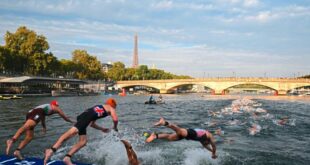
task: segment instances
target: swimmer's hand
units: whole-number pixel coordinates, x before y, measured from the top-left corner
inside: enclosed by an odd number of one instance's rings
[[[217,155],[213,154],[212,153],[212,158],[215,159],[217,158]]]
[[[106,128],[102,128],[101,131],[105,133],[111,132],[110,131],[110,129]]]

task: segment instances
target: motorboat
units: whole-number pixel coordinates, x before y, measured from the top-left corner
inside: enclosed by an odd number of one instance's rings
[[[8,97],[0,95],[0,100],[9,100],[13,97]]]

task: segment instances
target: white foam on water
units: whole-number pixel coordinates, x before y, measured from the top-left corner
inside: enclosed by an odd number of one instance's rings
[[[145,151],[141,151],[138,153],[137,154],[140,161],[142,165],[146,165],[150,164],[155,165],[161,165],[165,164],[164,161],[165,160],[162,154],[164,152],[161,149],[157,148],[152,148],[151,150]]]
[[[142,148],[147,150],[140,151],[142,147],[139,148],[139,146],[145,145],[144,140],[146,139],[141,136],[137,135],[136,131],[132,129],[125,129],[119,134],[113,131],[106,134],[102,133],[96,134],[92,134],[89,138],[88,144],[84,147],[73,156],[73,160],[80,156],[86,159],[91,161],[93,163],[100,165],[128,165],[128,159],[126,149],[124,145],[120,140],[123,139],[128,141],[132,146],[137,155],[138,158],[142,165],[145,164],[160,165],[164,164],[165,160],[163,156],[163,151],[155,147],[150,148],[146,147]],[[62,160],[67,151],[72,148],[73,143],[65,145],[58,150],[52,158],[58,160]],[[79,139],[75,138],[74,140],[75,142]]]
[[[197,148],[193,149],[188,149],[184,151],[184,165],[208,165],[219,164],[220,159],[219,157],[216,159],[212,159],[211,156],[212,155],[211,152],[207,151],[206,149],[200,148]]]

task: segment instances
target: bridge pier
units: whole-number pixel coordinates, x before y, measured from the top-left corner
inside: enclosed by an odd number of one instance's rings
[[[279,95],[283,95],[281,96],[286,95],[287,95],[287,91],[285,90],[278,90],[277,93]]]
[[[225,91],[221,89],[216,89],[212,91],[212,95],[225,95]]]
[[[168,92],[168,90],[164,89],[160,89],[160,94],[167,94]]]

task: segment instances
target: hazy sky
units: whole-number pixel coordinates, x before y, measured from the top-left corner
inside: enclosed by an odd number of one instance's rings
[[[85,49],[92,55],[96,55],[101,62],[116,61],[122,61],[127,66],[131,66],[133,57],[134,36],[137,32],[139,39],[139,63],[165,70],[177,74],[183,74],[195,77],[226,77],[235,75],[245,77],[292,77],[300,75],[310,74],[310,0],[300,0],[289,1],[281,0],[129,0],[12,0],[0,0],[0,43],[4,45],[4,35],[6,31],[15,32],[19,26],[25,26],[46,37],[50,45],[50,51],[60,59],[71,59],[71,52],[76,49]]]

